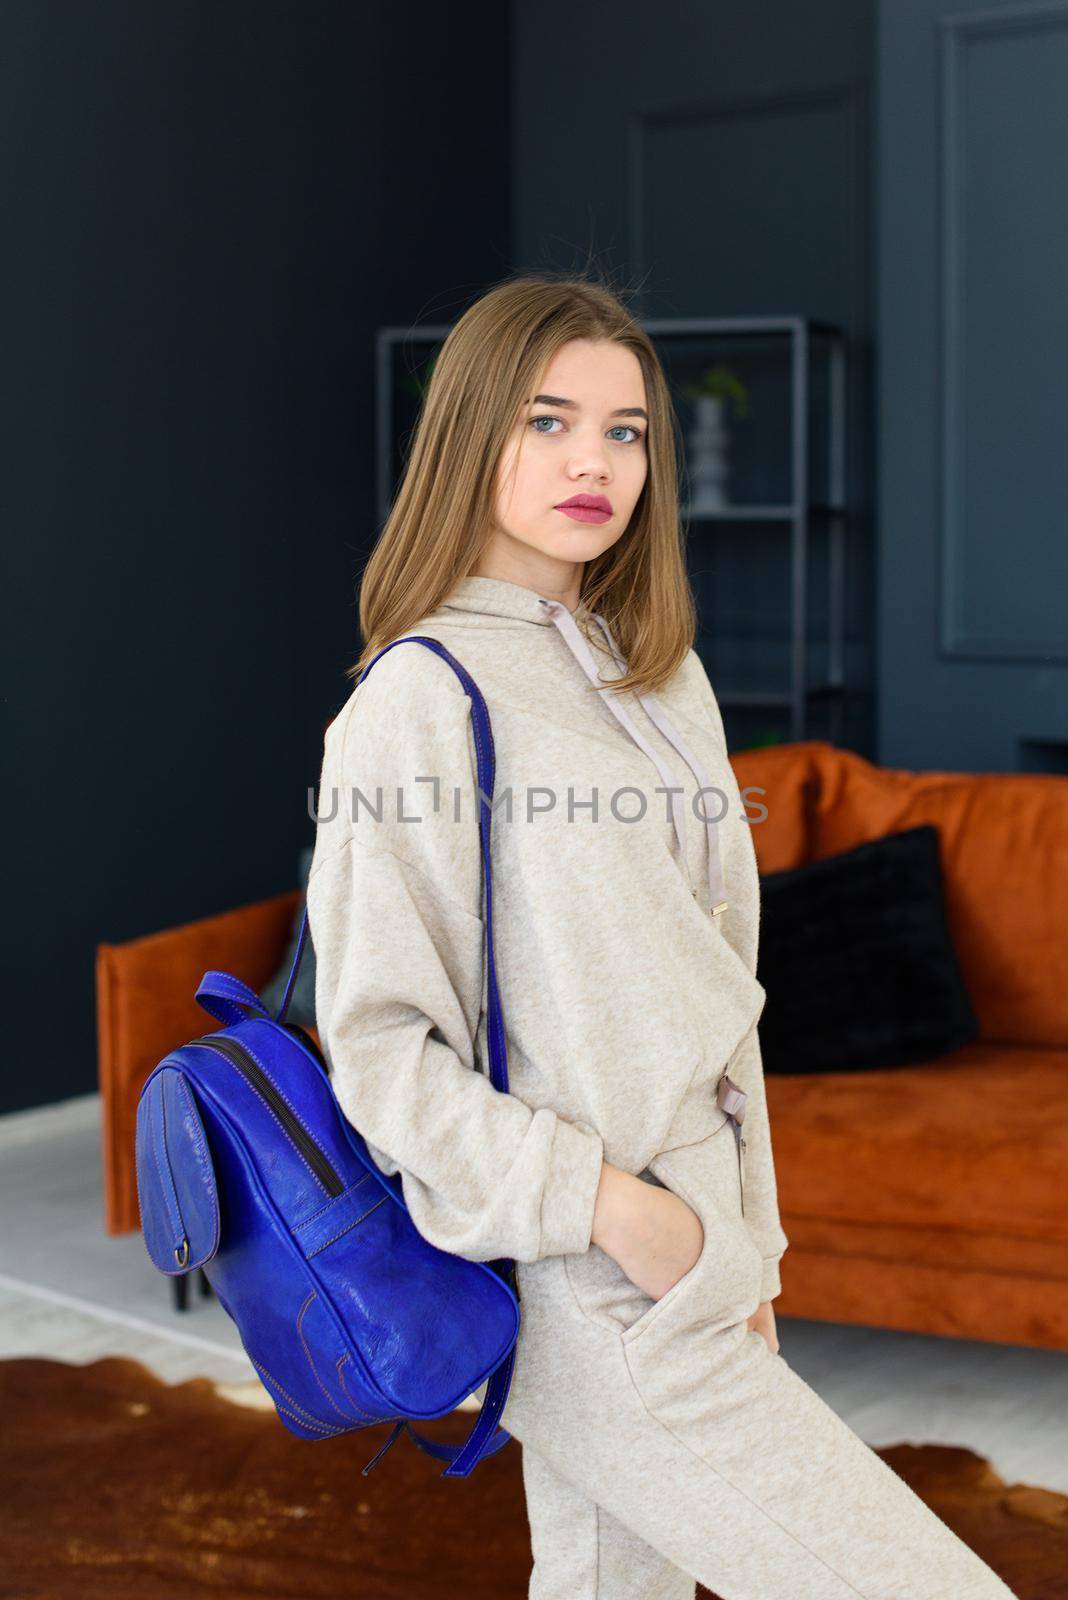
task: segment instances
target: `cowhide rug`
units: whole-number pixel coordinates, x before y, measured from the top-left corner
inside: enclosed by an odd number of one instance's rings
[[[287,1433],[259,1384],[224,1386],[204,1377],[170,1387],[134,1360],[111,1358],[80,1366],[40,1358],[0,1361],[0,1597],[4,1600],[191,1600],[210,1596],[230,1600],[421,1600],[460,1594],[479,1600],[526,1600],[531,1561],[518,1441],[464,1480],[440,1480],[441,1465],[402,1436],[366,1479],[360,1471],[387,1435],[386,1425],[324,1441],[303,1441]],[[1022,1600],[1068,1600],[1068,1497],[1025,1485],[1006,1485],[982,1458],[962,1448],[898,1445],[878,1452],[954,1530],[996,1570]],[[430,1437],[458,1442],[468,1435],[474,1415],[462,1411],[421,1425]]]

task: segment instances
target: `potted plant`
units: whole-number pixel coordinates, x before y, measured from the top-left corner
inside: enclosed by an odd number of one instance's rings
[[[731,504],[728,491],[730,435],[726,419],[727,403],[732,402],[736,419],[747,418],[750,413],[749,392],[733,369],[722,363],[717,363],[683,386],[682,393],[694,406],[693,424],[689,436],[691,493],[690,512],[700,515],[724,509]]]

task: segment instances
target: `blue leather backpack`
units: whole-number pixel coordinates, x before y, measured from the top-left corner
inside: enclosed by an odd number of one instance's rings
[[[279,1013],[272,1017],[253,990],[231,973],[206,971],[195,997],[223,1026],[173,1050],[151,1071],[139,1098],[136,1129],[136,1173],[142,1229],[150,1259],[169,1276],[203,1268],[287,1429],[302,1438],[321,1439],[391,1421],[396,1425],[362,1472],[366,1475],[404,1429],[422,1450],[449,1463],[441,1476],[462,1477],[513,1437],[497,1426],[510,1386],[521,1319],[515,1261],[474,1262],[439,1249],[420,1235],[405,1204],[401,1174],[384,1175],[335,1098],[326,1061],[305,1029],[284,1020],[309,932],[307,908]],[[391,642],[371,660],[358,682],[387,651],[406,641],[424,645],[449,662],[471,700],[480,794],[479,817],[485,898],[491,1082],[504,1093],[508,1087],[506,1043],[493,954],[490,839],[495,760],[489,717],[482,695],[465,669],[438,640],[412,634]],[[410,1421],[447,1415],[485,1382],[488,1386],[476,1424],[463,1445],[439,1443],[416,1432]]]

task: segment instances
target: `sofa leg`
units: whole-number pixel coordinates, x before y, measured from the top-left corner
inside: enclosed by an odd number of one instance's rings
[[[176,1311],[185,1313],[188,1309],[190,1280],[195,1274],[187,1272],[171,1277],[173,1306]],[[195,1273],[200,1299],[211,1297],[214,1291],[206,1273],[201,1266]]]

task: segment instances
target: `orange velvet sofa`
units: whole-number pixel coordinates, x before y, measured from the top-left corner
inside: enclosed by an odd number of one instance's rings
[[[736,753],[731,761],[747,804],[761,874],[812,862],[876,837],[928,822],[939,828],[949,927],[981,1028],[977,1041],[925,1064],[883,1070],[767,1076],[781,1215],[788,1242],[778,1314],[1068,1350],[1068,780],[1057,776],[906,771],[884,768],[820,739]],[[279,967],[301,893],[295,891],[122,944],[99,944],[96,971],[106,1230],[117,1235],[139,1226],[133,1151],[137,1099],[147,1073],[169,1049],[204,1030],[208,1019],[192,997],[204,970],[221,967],[258,989]]]

